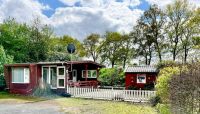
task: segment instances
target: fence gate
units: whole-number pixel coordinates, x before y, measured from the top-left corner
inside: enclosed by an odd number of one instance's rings
[[[140,102],[148,102],[152,96],[153,97],[154,97],[156,92],[155,91],[141,90],[121,90],[107,89],[91,88],[74,87],[67,87],[67,92],[71,94],[73,96],[71,97],[88,98],[97,99],[112,100],[123,101]]]

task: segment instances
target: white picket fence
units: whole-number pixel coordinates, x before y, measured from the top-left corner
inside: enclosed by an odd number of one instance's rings
[[[84,88],[72,87],[68,87],[66,91],[72,95],[72,97],[85,98],[99,99],[110,100],[124,101],[139,102],[147,102],[149,101],[151,97],[155,96],[156,92],[155,91],[141,90],[121,90],[107,89],[91,88]]]

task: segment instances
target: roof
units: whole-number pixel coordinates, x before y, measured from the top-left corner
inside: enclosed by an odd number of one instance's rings
[[[5,66],[27,66],[31,64],[47,65],[51,65],[66,64],[72,64],[70,63],[75,64],[86,64],[84,63],[94,64],[102,67],[106,67],[105,66],[95,62],[91,61],[56,61],[54,62],[45,62],[31,63],[19,63],[9,64],[5,64]]]
[[[125,70],[125,72],[132,73],[154,73],[158,72],[158,69],[154,66],[133,66],[131,67],[127,67]]]

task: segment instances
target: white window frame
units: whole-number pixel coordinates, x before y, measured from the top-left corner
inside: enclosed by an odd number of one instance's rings
[[[65,66],[58,66],[57,69],[57,88],[65,88],[65,77],[66,71],[65,70]],[[59,81],[60,79],[64,79],[64,86],[59,86]],[[59,70],[60,68],[64,68],[64,74],[62,75],[59,74]]]
[[[65,88],[65,78],[57,78],[57,88]],[[62,79],[64,80],[64,86],[59,86],[59,80]]]
[[[30,83],[30,69],[27,67],[13,67],[12,70],[12,74],[11,72],[12,76],[12,83],[19,83],[26,84]],[[23,69],[23,72],[24,76],[23,74],[24,82],[19,82],[13,81],[13,70],[15,69]],[[28,71],[28,75],[26,77],[26,69]],[[26,78],[27,78],[27,79],[26,80]]]
[[[72,76],[73,80],[72,78],[73,82],[75,82],[77,81],[77,71],[78,70],[74,69],[72,71]],[[75,76],[76,79],[74,79]]]
[[[51,65],[49,66],[45,65],[43,66],[42,67],[42,82],[44,82],[43,77],[43,69],[44,67],[48,68],[48,72],[49,70],[48,74],[48,78],[47,83],[50,84],[51,83],[50,80],[51,82],[50,77],[50,72],[51,74],[50,68],[54,67],[57,68],[57,66],[55,65]],[[56,87],[52,87],[51,85],[51,89],[56,89]]]
[[[146,74],[137,74],[137,83],[140,84],[145,84],[146,82]],[[144,79],[145,77],[144,82],[140,82],[138,79],[138,77],[144,77]]]
[[[95,71],[96,72],[96,77],[89,77],[87,76],[87,78],[97,78],[97,70],[87,70],[87,75],[89,74],[89,71]],[[86,77],[83,76],[83,72],[86,71],[86,70],[82,70],[82,78],[86,78]],[[91,73],[91,72],[90,72]]]

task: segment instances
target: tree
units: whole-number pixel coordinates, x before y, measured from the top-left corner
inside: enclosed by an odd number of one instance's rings
[[[123,67],[124,69],[126,66],[127,61],[130,61],[131,58],[135,56],[134,51],[135,53],[135,48],[131,45],[131,41],[132,39],[129,35],[125,34],[123,35],[122,36],[122,40],[121,38],[122,42],[121,48],[119,47],[120,48],[119,52],[121,52],[120,59],[121,61],[122,59]]]
[[[103,60],[107,60],[111,63],[112,69],[116,63],[116,62],[120,61],[120,58],[122,54],[120,47],[121,48],[123,44],[122,43],[122,39],[121,34],[120,34],[116,32],[107,32],[105,36],[105,40],[103,41],[99,47],[99,53],[101,53],[101,57]]]
[[[99,44],[100,44],[100,35],[98,34],[93,34],[89,35],[83,42],[84,42],[84,48],[86,49],[87,55],[92,57],[94,62],[96,62],[99,56],[97,49]]]
[[[171,52],[173,56],[173,60],[175,61],[177,56],[181,50],[182,49],[181,45],[183,46],[183,47],[185,54],[184,58],[186,63],[188,50],[190,49],[186,48],[190,45],[189,40],[190,36],[192,35],[191,30],[192,29],[188,28],[190,26],[185,26],[188,22],[189,18],[190,19],[192,12],[189,8],[190,7],[188,4],[187,0],[177,0],[172,4],[168,5],[167,8],[166,12],[168,20],[167,25],[165,29],[165,31],[166,31],[169,43],[168,42],[170,52]],[[182,42],[182,44],[181,44],[181,40]]]
[[[153,41],[154,47],[160,61],[162,61],[162,57],[163,49],[165,46],[164,42],[162,41],[164,41],[163,28],[165,22],[165,18],[164,13],[160,10],[162,9],[159,9],[157,5],[152,5],[148,10],[144,12],[144,15],[142,15],[138,24],[143,25],[141,26],[145,27],[143,32]]]
[[[147,32],[146,27],[141,24],[139,24],[135,26],[131,36],[133,37],[134,43],[134,44],[138,45],[136,49],[137,55],[140,56],[144,57],[145,59],[145,63],[146,65],[150,65],[151,63],[151,61],[154,49],[153,40],[148,34],[149,33],[145,33]]]
[[[40,18],[36,18],[33,22],[33,24],[30,29],[31,29],[30,32],[30,36],[27,43],[28,49],[29,50],[28,53],[28,61],[31,62],[36,62],[43,61],[47,60],[48,56],[49,46],[49,41],[51,37],[53,32],[52,32],[50,27],[46,25],[42,25],[39,19]]]
[[[2,45],[6,51],[6,52],[8,55],[12,55],[14,58],[12,59],[16,62],[26,62],[27,54],[28,50],[27,47],[27,43],[29,36],[30,31],[28,26],[25,24],[20,24],[15,21],[15,20],[16,19],[10,18],[6,20],[1,24],[0,25],[0,45]]]
[[[2,45],[0,45],[0,76],[2,76],[4,72],[4,64],[12,63],[13,61],[13,57],[5,53],[5,51]]]
[[[121,85],[119,86],[124,86],[124,81],[125,83],[124,77],[125,79],[124,75],[125,76],[123,71],[124,70],[119,68],[113,67],[115,68],[104,68],[100,69],[98,80],[102,81],[101,82],[101,85],[106,86],[117,86]]]

